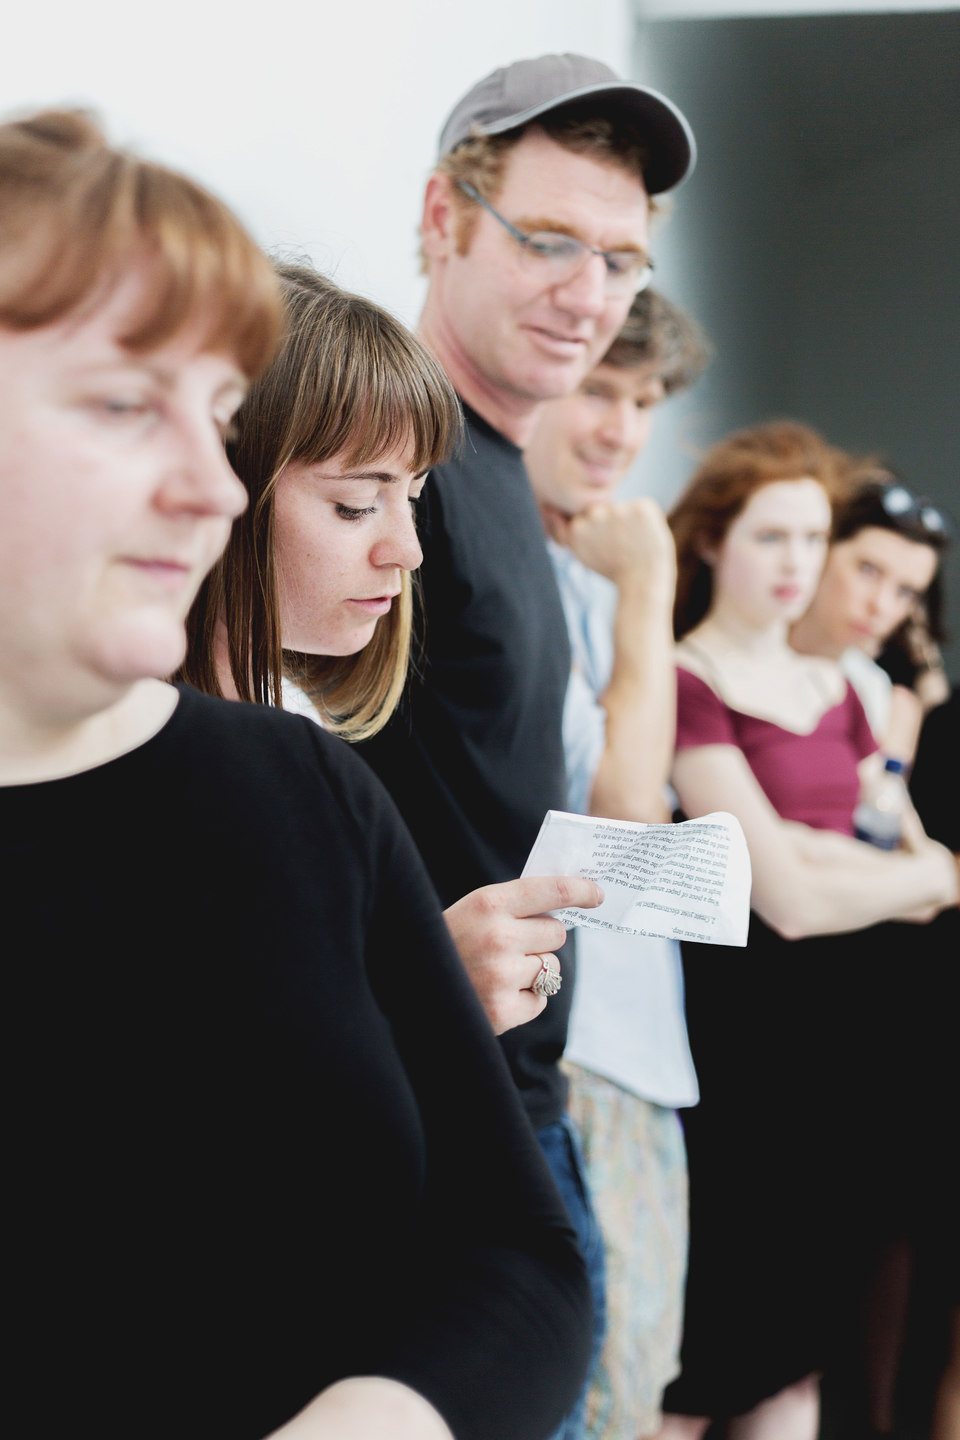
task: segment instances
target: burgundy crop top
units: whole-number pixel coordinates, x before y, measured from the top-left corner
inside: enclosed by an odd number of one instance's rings
[[[812,827],[853,834],[853,812],[859,798],[860,784],[857,768],[861,760],[878,749],[861,703],[849,682],[843,700],[825,712],[812,732],[802,735],[769,721],[731,709],[701,678],[678,666],[677,750],[717,744],[732,745],[740,749],[764,792],[782,819],[802,822]]]

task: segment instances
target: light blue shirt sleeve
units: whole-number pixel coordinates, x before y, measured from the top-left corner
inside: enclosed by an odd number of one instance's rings
[[[571,810],[589,814],[589,802],[594,776],[606,743],[606,712],[598,700],[608,684],[613,662],[611,619],[616,592],[610,582],[590,571],[569,552],[551,541],[548,545],[562,599],[570,641],[572,666],[563,715],[563,739],[568,780],[568,802]]]
[[[568,804],[570,809],[578,813],[588,814],[594,776],[605,746],[605,710],[597,702],[582,672],[574,666],[570,676],[563,713],[563,739],[568,786]]]

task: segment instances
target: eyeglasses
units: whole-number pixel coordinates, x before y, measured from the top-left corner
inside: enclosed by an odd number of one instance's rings
[[[951,534],[952,527],[947,517],[924,497],[916,497],[902,483],[880,484],[880,503],[885,513],[892,518],[914,519],[930,533],[948,538]]]
[[[605,289],[608,296],[634,296],[649,284],[653,270],[653,262],[642,252],[631,250],[607,251],[588,245],[571,235],[549,231],[524,232],[507,220],[467,181],[457,181],[458,188],[492,215],[519,243],[523,251],[550,276],[550,284],[563,284],[577,274],[592,256],[601,256],[605,267]]]

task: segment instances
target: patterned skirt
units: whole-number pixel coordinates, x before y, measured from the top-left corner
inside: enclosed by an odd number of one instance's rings
[[[660,1429],[662,1390],[678,1372],[687,1248],[687,1171],[682,1128],[676,1112],[644,1100],[599,1075],[578,1066],[564,1064],[570,1080],[569,1108],[582,1140],[592,1198],[606,1246],[607,1294],[607,1337],[588,1394],[586,1434],[589,1440],[640,1440]]]

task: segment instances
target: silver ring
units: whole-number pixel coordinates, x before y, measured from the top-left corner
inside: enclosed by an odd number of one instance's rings
[[[535,995],[545,998],[550,998],[554,996],[560,991],[562,983],[562,977],[559,971],[548,965],[546,959],[539,954],[535,957],[540,960],[541,967],[530,988]]]

